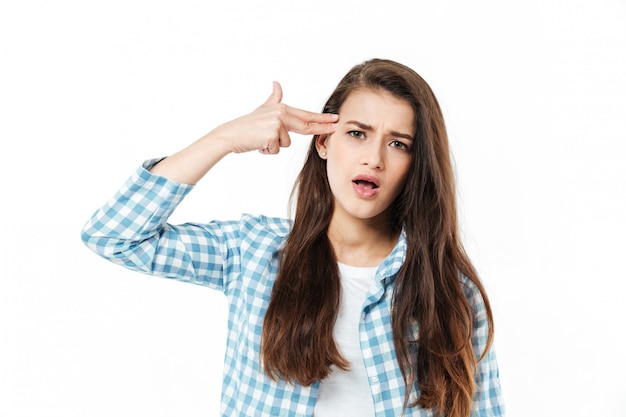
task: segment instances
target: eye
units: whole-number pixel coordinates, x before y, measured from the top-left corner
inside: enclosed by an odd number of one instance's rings
[[[390,146],[397,149],[402,150],[409,150],[409,146],[402,142],[397,140],[394,140],[390,142]]]
[[[365,139],[365,132],[354,130],[356,131],[349,131],[348,134],[349,135],[355,138],[360,139]]]

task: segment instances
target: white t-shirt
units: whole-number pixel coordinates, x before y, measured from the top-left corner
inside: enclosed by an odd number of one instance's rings
[[[375,273],[378,267],[354,267],[339,263],[339,270],[341,279],[342,295],[338,314],[334,329],[334,338],[341,353],[350,363],[350,370],[346,372],[333,366],[328,377],[321,381],[320,389],[314,411],[314,417],[348,417],[352,416],[365,417],[374,416],[374,405],[360,347],[359,326],[362,307],[369,289],[374,283]]]

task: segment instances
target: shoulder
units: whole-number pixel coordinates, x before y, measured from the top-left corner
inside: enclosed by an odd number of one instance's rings
[[[256,229],[263,230],[274,235],[284,237],[288,236],[291,229],[292,221],[288,219],[277,217],[273,217],[262,215],[243,214],[240,221],[243,229]]]
[[[291,229],[292,221],[288,219],[283,218],[260,215],[243,214],[240,219],[240,230],[242,242],[262,242],[269,243],[270,241],[276,244],[281,245],[288,236]]]
[[[207,223],[196,223],[192,222],[177,226],[173,226],[180,230],[199,230],[198,234],[215,237],[220,244],[224,245],[222,249],[230,248],[234,250],[237,248],[246,249],[250,247],[254,247],[259,248],[280,247],[288,236],[291,228],[291,221],[287,219],[258,215],[242,214],[239,219],[223,220],[213,220]]]

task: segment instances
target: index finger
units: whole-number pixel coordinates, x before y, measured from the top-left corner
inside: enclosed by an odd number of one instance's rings
[[[305,135],[312,134],[332,134],[336,129],[336,123],[338,120],[338,115],[329,113],[316,113],[294,108],[288,108],[283,122],[286,128],[290,131]]]
[[[287,130],[301,134],[330,134],[335,132],[337,126],[336,123],[337,119],[332,117],[316,118],[316,120],[326,120],[326,122],[317,122],[305,120],[288,113],[282,122]],[[333,117],[337,115],[329,115]]]
[[[286,106],[288,111],[287,113],[292,115],[303,121],[313,123],[335,123],[338,119],[339,116],[337,114],[327,113],[317,113],[304,110],[288,106]]]

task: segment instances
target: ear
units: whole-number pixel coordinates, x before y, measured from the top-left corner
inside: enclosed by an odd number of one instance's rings
[[[316,140],[316,143],[315,143],[318,154],[319,155],[321,159],[326,159],[327,151],[327,142],[329,139],[330,135],[319,135]]]

